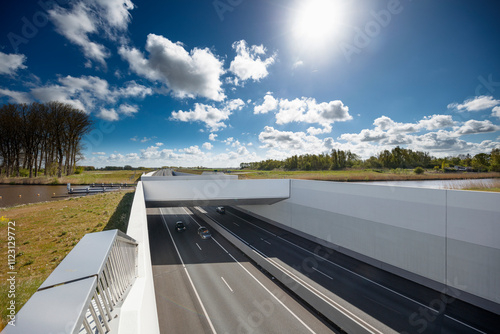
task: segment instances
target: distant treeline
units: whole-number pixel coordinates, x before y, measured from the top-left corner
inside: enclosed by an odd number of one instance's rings
[[[275,160],[271,159],[259,162],[241,163],[239,167],[243,169],[264,170],[272,170],[277,169],[290,170],[340,170],[348,168],[382,169],[382,168],[393,169],[399,168],[404,169],[420,167],[427,168],[443,169],[456,166],[470,167],[476,171],[500,171],[500,149],[494,149],[490,154],[484,153],[477,154],[474,156],[461,154],[455,157],[439,158],[431,157],[428,152],[413,151],[409,149],[401,148],[398,146],[391,150],[384,150],[377,155],[365,160],[361,159],[358,155],[349,151],[337,150],[333,150],[329,153],[317,154],[295,155],[284,160]]]
[[[0,175],[13,176],[20,176],[21,169],[29,171],[29,177],[37,176],[42,169],[46,175],[60,177],[64,174],[69,175],[74,173],[76,163],[81,157],[81,141],[83,136],[91,130],[92,122],[89,115],[82,111],[77,109],[70,105],[58,102],[49,102],[44,104],[40,103],[22,104],[5,104],[0,107]]]

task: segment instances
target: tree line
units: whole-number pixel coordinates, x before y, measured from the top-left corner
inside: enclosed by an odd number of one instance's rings
[[[385,150],[376,155],[364,160],[358,155],[348,150],[346,151],[333,149],[330,153],[297,155],[281,160],[270,159],[258,162],[241,163],[239,167],[243,169],[264,170],[270,170],[279,169],[291,171],[294,170],[340,170],[350,168],[379,169],[404,169],[421,167],[427,169],[431,168],[444,170],[456,166],[469,167],[476,171],[500,171],[500,148],[493,149],[490,154],[484,153],[480,153],[473,156],[469,154],[461,154],[457,156],[442,158],[436,158],[432,156],[427,152],[415,151],[397,146],[390,151]]]
[[[0,175],[13,176],[20,176],[22,170],[28,170],[29,177],[37,176],[42,170],[45,175],[60,177],[64,174],[69,175],[74,173],[76,164],[81,159],[82,143],[82,137],[92,129],[93,122],[88,114],[68,104],[57,102],[39,103],[35,102],[30,104],[5,104],[0,107]]]

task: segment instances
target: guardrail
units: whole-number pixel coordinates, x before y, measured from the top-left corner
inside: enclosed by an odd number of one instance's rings
[[[86,234],[44,282],[36,292],[16,315],[16,326],[7,326],[1,334],[28,333],[104,333],[111,331],[111,322],[117,315],[117,310],[137,276],[137,242],[122,232],[117,230]]]

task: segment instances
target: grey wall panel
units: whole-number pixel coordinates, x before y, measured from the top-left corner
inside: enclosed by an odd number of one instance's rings
[[[316,181],[291,180],[290,199],[271,205],[245,206],[241,208],[269,220],[297,231],[311,239],[315,239],[355,254],[380,267],[384,264],[396,274],[410,273],[404,277],[415,277],[418,282],[433,282],[429,286],[436,288],[434,282],[456,288],[462,291],[467,300],[498,313],[500,301],[500,218],[500,194],[479,192],[398,187]]]
[[[500,249],[489,247],[457,240],[448,239],[447,281],[450,286],[500,304]]]

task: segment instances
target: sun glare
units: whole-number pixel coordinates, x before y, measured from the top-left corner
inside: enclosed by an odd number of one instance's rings
[[[292,22],[292,27],[294,38],[296,42],[310,46],[315,46],[320,47],[329,44],[341,33],[346,14],[341,0],[307,0],[301,2],[295,12],[295,16]]]

